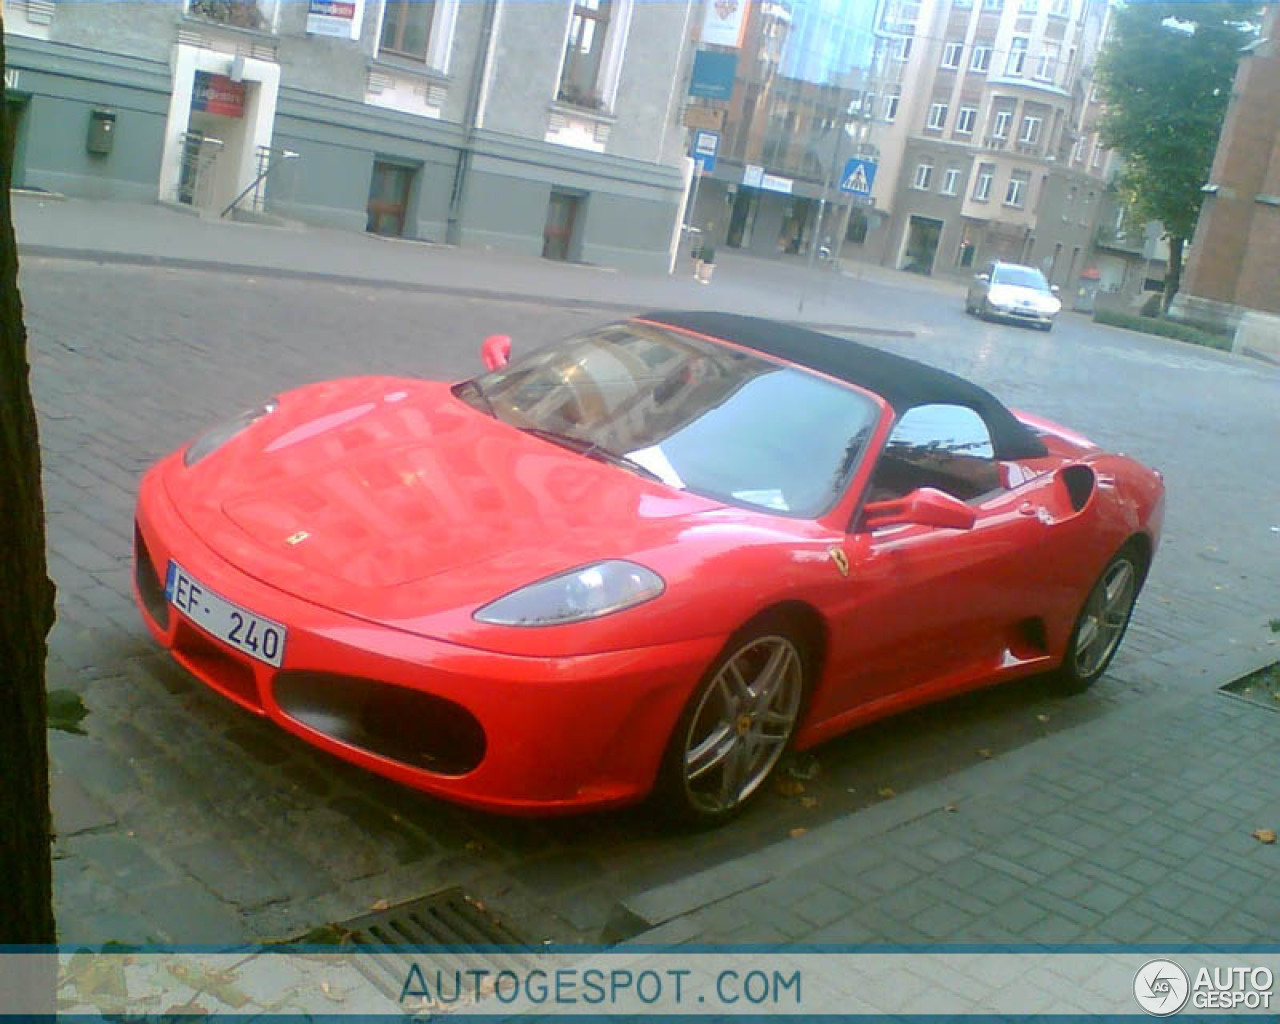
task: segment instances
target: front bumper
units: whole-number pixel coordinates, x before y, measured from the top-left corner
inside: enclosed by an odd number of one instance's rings
[[[1025,323],[1040,326],[1052,325],[1057,316],[1056,312],[1043,311],[1033,307],[1025,307],[1015,304],[1004,304],[998,305],[988,302],[988,314],[993,318],[1012,323]]]
[[[451,800],[508,813],[557,813],[613,806],[641,800],[654,785],[664,748],[688,697],[722,645],[722,638],[708,638],[577,657],[537,658],[495,653],[414,635],[346,616],[277,590],[237,569],[208,548],[181,520],[154,471],[144,478],[137,507],[135,599],[152,634],[192,674],[242,707],[267,718],[311,744],[376,773]],[[470,717],[482,731],[479,761],[462,769],[431,770],[361,744],[359,729],[324,725],[324,715],[298,715],[298,680],[347,680],[395,697],[382,707],[413,708],[413,692],[463,710],[463,716],[440,719],[452,725]],[[289,636],[279,669],[252,658],[211,636],[164,599],[162,579],[171,558],[221,596],[287,626]]]

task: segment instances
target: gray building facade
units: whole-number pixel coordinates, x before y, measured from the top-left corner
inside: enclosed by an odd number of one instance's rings
[[[53,4],[47,0],[5,0],[9,100],[19,128],[13,159],[15,184],[77,196],[163,202],[193,207],[210,216],[278,216],[316,224],[639,269],[667,269],[690,176],[680,112],[695,0],[166,0],[159,2]]]

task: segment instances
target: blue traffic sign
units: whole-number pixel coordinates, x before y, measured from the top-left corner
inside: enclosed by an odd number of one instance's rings
[[[695,130],[693,137],[692,154],[695,161],[700,161],[702,166],[702,173],[709,174],[715,170],[716,162],[720,140],[720,133],[704,130]]]
[[[852,158],[847,161],[842,174],[840,184],[841,191],[858,196],[870,196],[874,182],[878,165],[876,161],[863,158]]]

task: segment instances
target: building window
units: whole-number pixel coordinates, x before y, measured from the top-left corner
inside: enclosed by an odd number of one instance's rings
[[[893,93],[885,96],[884,103],[884,120],[891,123],[896,120],[901,95],[897,93]]]
[[[952,6],[957,9],[970,9],[973,5],[973,0],[953,0]]]
[[[979,202],[985,202],[989,200],[993,184],[995,164],[981,164],[975,180],[973,199]]]
[[[426,61],[435,16],[436,4],[430,0],[387,0],[384,11],[379,51]]]
[[[894,60],[904,62],[909,60],[912,51],[913,37],[899,37],[893,40],[891,55]]]
[[[1046,45],[1045,49],[1039,56],[1034,76],[1039,81],[1052,81],[1056,73],[1057,65],[1060,54],[1059,48],[1055,45]]]
[[[955,41],[948,41],[944,47],[941,66],[946,69],[956,69],[960,68],[963,49],[963,42]]]
[[[991,63],[992,47],[990,43],[975,43],[971,55],[970,70],[983,73],[987,72]]]
[[[558,101],[589,108],[598,108],[604,105],[600,90],[601,70],[612,9],[612,0],[575,0],[557,96]]]
[[[1030,177],[1026,172],[1014,172],[1011,176],[1007,188],[1004,204],[1011,207],[1021,208],[1025,205]]]
[[[1023,13],[1033,14],[1038,11],[1039,5],[1038,0],[1020,0],[1019,9]]]
[[[1003,0],[983,0],[982,5],[983,11],[996,12],[1003,10]]]
[[[945,127],[948,111],[948,105],[944,103],[939,103],[935,102],[930,106],[926,125],[928,129],[941,131]]]
[[[1012,116],[1012,112],[1007,110],[1002,110],[995,113],[992,129],[992,137],[994,140],[1003,141],[1008,138]]]
[[[1095,142],[1092,164],[1094,169],[1101,168],[1105,154],[1105,150],[1100,142]]]
[[[961,107],[958,113],[955,132],[959,134],[972,134],[976,120],[977,114],[977,107]]]
[[[1088,140],[1088,136],[1082,135],[1076,139],[1073,150],[1071,159],[1073,163],[1081,163],[1085,160],[1085,156]]]
[[[1052,4],[1050,10],[1050,14],[1056,17],[1070,17],[1072,4],[1070,0],[1052,0]]]
[[[931,183],[933,169],[933,165],[929,163],[919,163],[915,170],[912,187],[919,190],[929,190]]]
[[[1022,121],[1021,130],[1018,141],[1027,145],[1035,145],[1039,140],[1042,122],[1042,117],[1031,115],[1025,115]]]
[[[274,31],[279,0],[190,0],[186,11],[191,15],[224,25],[267,32]]]
[[[1011,76],[1021,76],[1024,72],[1029,40],[1024,36],[1017,36],[1012,38],[1006,69],[1006,73]]]
[[[950,196],[957,195],[959,190],[960,168],[956,167],[950,167],[945,171],[943,182],[940,190],[942,194]]]

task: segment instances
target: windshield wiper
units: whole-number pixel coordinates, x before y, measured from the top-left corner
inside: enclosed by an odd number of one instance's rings
[[[662,477],[644,465],[624,454],[611,451],[592,441],[568,434],[531,426],[525,426],[518,428],[524,432],[564,447],[590,458],[625,468],[654,481],[661,483],[668,483]]]
[[[485,408],[489,415],[496,419],[499,419],[495,408],[491,400],[476,379],[469,379],[461,382],[456,386],[455,391],[465,388],[470,388],[483,403]]]

